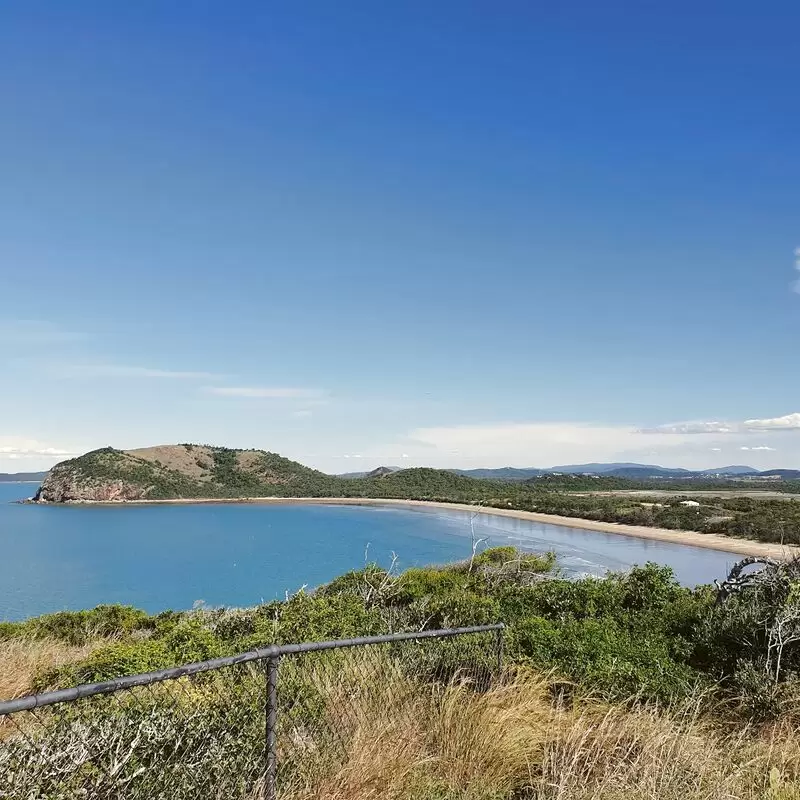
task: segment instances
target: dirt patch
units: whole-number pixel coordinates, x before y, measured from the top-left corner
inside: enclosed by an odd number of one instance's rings
[[[256,474],[263,474],[264,470],[263,465],[263,453],[254,451],[242,451],[237,454],[237,466],[243,471]]]
[[[211,479],[210,472],[213,467],[213,458],[209,448],[201,446],[194,446],[190,449],[183,445],[164,445],[125,451],[129,455],[177,471],[190,478],[201,481],[207,481]]]

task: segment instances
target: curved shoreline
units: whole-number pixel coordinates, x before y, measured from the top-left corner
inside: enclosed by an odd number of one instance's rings
[[[421,509],[455,510],[499,516],[590,531],[607,533],[637,538],[716,550],[744,556],[755,556],[786,560],[800,555],[800,547],[792,545],[783,545],[747,539],[738,539],[718,534],[708,534],[691,531],[629,525],[520,510],[456,503],[399,499],[359,498],[329,498],[252,497],[254,498],[140,500],[118,501],[83,501],[67,503],[71,505],[101,505],[105,506],[128,505],[232,504],[293,505],[337,505],[398,507],[408,507]]]

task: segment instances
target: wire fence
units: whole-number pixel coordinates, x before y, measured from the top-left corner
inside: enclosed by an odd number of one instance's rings
[[[193,800],[271,800],[294,788],[311,786],[346,760],[373,723],[440,685],[462,680],[479,692],[489,688],[502,669],[503,625],[486,626],[271,647],[244,654],[0,703],[0,798],[19,800]]]

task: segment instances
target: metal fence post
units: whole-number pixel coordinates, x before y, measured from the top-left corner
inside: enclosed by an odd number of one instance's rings
[[[502,674],[504,651],[504,625],[503,625],[497,629],[495,633],[496,639],[496,648],[497,670],[498,676]]]
[[[278,669],[280,660],[280,656],[270,656],[266,662],[267,691],[266,702],[266,757],[264,781],[264,800],[275,800],[277,788],[277,721],[278,699],[277,691],[278,681]]]

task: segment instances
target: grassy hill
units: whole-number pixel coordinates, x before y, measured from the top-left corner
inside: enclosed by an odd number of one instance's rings
[[[341,481],[273,453],[257,450],[239,450],[204,445],[180,444],[124,451],[108,447],[59,463],[47,475],[37,495],[36,500],[51,502],[138,500],[210,498],[238,498],[254,496],[320,496],[336,493]]]
[[[325,497],[435,499],[470,502],[494,500],[508,493],[508,486],[497,482],[477,480],[445,470],[418,468],[389,472],[378,470],[364,478],[345,478],[328,475],[273,453],[259,450],[239,450],[205,445],[179,444],[125,451],[108,447],[57,464],[46,477],[36,499],[47,502],[144,500],[173,499],[272,497]]]

